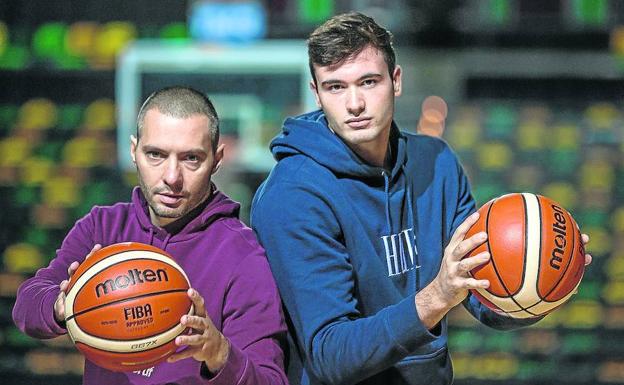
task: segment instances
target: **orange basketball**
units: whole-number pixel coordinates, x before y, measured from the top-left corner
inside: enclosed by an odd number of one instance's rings
[[[132,371],[151,367],[164,360],[177,350],[173,340],[186,330],[179,322],[182,315],[194,313],[192,304],[186,292],[190,286],[187,276],[170,255],[156,247],[140,243],[128,242],[104,247],[83,262],[71,278],[65,302],[65,319],[68,332],[77,347],[88,359],[102,367],[115,371]]]
[[[585,253],[580,231],[577,224],[570,214],[560,205],[549,198],[529,193],[513,193],[491,200],[479,209],[480,217],[477,223],[468,231],[466,238],[484,230],[488,235],[488,240],[466,256],[472,256],[484,251],[489,251],[491,257],[489,262],[472,270],[472,275],[477,279],[487,279],[491,283],[487,289],[470,290],[485,305],[497,312],[516,318],[527,318],[543,315],[562,305],[575,293],[584,273]]]

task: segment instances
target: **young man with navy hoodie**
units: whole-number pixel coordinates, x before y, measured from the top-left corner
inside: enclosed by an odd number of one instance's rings
[[[266,251],[286,309],[291,341],[288,377],[292,384],[448,384],[452,382],[452,367],[447,346],[447,313],[461,302],[481,323],[503,330],[529,325],[538,319],[518,320],[495,314],[469,295],[468,289],[488,287],[489,281],[470,278],[468,271],[488,261],[489,255],[485,253],[461,260],[466,253],[486,240],[486,234],[480,233],[465,239],[466,232],[478,218],[468,181],[455,155],[441,139],[401,132],[393,121],[394,99],[401,94],[401,69],[395,62],[390,33],[363,14],[351,13],[334,17],[313,32],[307,43],[312,76],[311,87],[320,110],[287,119],[280,135],[271,142],[271,150],[278,163],[255,195],[252,210],[252,225]]]
[[[157,384],[189,385],[194,384],[286,384],[281,344],[286,338],[286,327],[281,309],[281,303],[264,251],[258,243],[253,232],[238,219],[239,205],[217,190],[210,177],[220,166],[225,146],[219,145],[218,116],[210,100],[203,94],[190,88],[174,87],[158,91],[149,96],[139,112],[137,136],[131,138],[131,156],[137,168],[139,185],[132,193],[132,202],[103,207],[97,205],[71,229],[48,267],[40,269],[35,276],[21,285],[13,312],[14,321],[21,330],[35,338],[52,338],[65,334],[64,319],[64,299],[69,277],[88,255],[103,246],[128,241],[147,243],[167,251],[187,273],[192,287],[188,293],[195,307],[195,315],[182,317],[180,322],[194,330],[192,335],[177,336],[175,343],[182,348],[165,362],[138,372],[113,372],[97,366],[86,359],[83,383],[96,385]]]

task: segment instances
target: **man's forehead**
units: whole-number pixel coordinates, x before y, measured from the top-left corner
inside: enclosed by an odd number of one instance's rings
[[[313,67],[318,78],[320,76],[330,77],[334,74],[352,72],[378,72],[382,74],[387,71],[388,68],[382,52],[371,46],[367,46],[366,48],[356,53],[337,63],[324,66],[313,63]]]
[[[195,146],[210,146],[211,138],[211,121],[207,116],[200,114],[195,114],[186,118],[181,118],[161,113],[158,111],[153,112],[150,110],[146,113],[143,131],[141,135],[145,142],[150,141],[157,141],[161,143],[172,142],[184,142],[188,144],[195,143]]]

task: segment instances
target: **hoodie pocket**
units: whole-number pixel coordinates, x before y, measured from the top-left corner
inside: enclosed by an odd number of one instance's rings
[[[452,383],[453,376],[451,360],[446,345],[436,351],[429,354],[408,356],[395,365],[396,369],[407,384],[447,385]]]

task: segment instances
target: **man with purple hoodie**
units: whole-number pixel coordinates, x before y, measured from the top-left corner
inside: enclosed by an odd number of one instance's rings
[[[170,253],[187,273],[192,287],[188,294],[197,310],[194,316],[182,316],[181,323],[193,329],[193,334],[176,337],[176,344],[182,348],[167,360],[149,370],[122,373],[109,371],[86,360],[83,384],[179,384],[286,384],[281,344],[287,336],[280,299],[263,250],[252,231],[238,219],[239,205],[217,190],[210,178],[220,168],[225,146],[219,144],[218,116],[210,100],[199,91],[183,87],[171,87],[155,92],[147,98],[138,115],[137,136],[131,136],[131,156],[137,168],[139,187],[134,189],[131,202],[118,203],[111,206],[96,206],[70,230],[49,266],[41,269],[19,288],[12,318],[20,330],[35,338],[53,338],[67,333],[64,324],[64,300],[69,278],[81,262],[95,250],[114,243],[132,241],[154,245]]]

